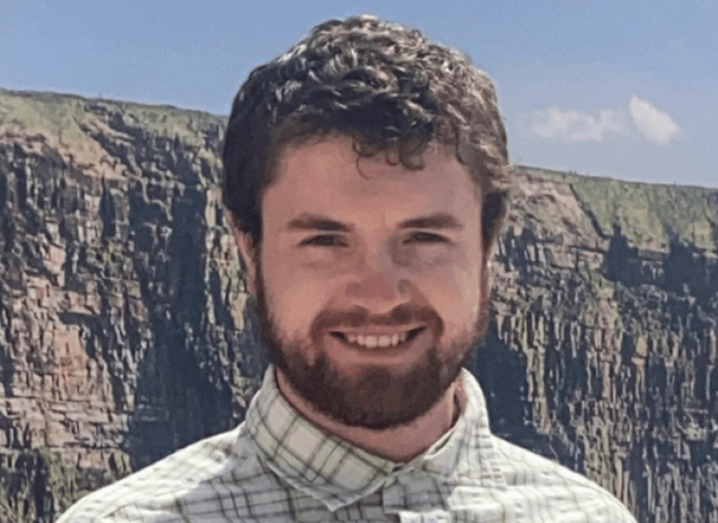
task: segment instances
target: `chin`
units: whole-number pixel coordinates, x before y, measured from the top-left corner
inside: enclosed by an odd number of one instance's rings
[[[311,364],[295,352],[277,354],[276,363],[296,393],[309,402],[319,412],[345,425],[378,430],[384,430],[407,425],[424,415],[442,398],[446,391],[457,378],[469,355],[450,361],[441,361],[435,348],[431,348],[420,362],[407,371],[391,367],[376,365],[357,366],[353,364],[351,369],[343,369],[321,352]]]

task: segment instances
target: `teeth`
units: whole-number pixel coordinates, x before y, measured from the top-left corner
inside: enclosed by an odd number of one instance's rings
[[[407,331],[391,336],[367,336],[352,334],[344,334],[349,343],[355,343],[368,348],[395,346],[406,341],[408,333]]]

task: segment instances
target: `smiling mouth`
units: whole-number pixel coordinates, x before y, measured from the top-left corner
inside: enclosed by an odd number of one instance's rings
[[[418,334],[427,327],[423,326],[418,328],[414,329],[392,336],[367,336],[350,334],[350,339],[345,333],[336,331],[329,333],[333,336],[341,340],[347,344],[365,349],[386,348],[390,348],[402,346],[414,339]]]

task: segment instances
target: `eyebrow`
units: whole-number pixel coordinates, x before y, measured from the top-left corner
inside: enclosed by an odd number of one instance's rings
[[[311,230],[332,231],[349,233],[354,231],[353,226],[319,215],[305,213],[287,223],[287,230],[294,231],[300,230],[305,231]],[[462,224],[454,215],[444,212],[437,212],[429,215],[413,218],[404,221],[399,224],[399,229],[408,229],[412,228],[423,229],[443,230],[448,229],[460,231],[464,228]]]

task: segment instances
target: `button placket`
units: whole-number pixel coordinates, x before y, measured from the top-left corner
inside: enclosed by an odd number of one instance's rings
[[[400,512],[405,506],[404,489],[398,480],[398,478],[395,474],[391,474],[385,481],[381,492],[383,509],[386,514],[395,514]]]

